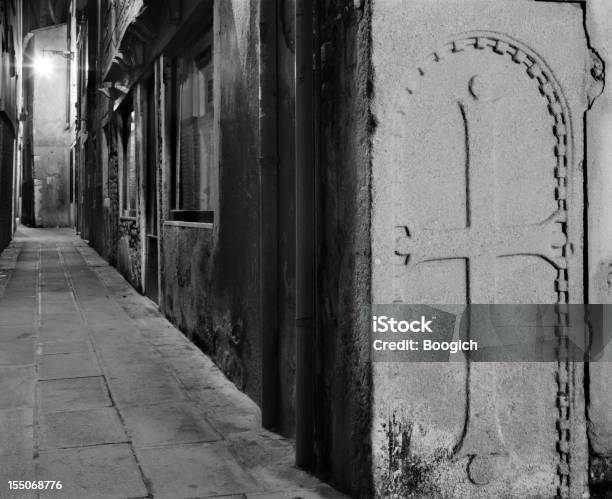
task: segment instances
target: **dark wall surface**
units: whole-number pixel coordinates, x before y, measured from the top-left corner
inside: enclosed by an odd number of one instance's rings
[[[219,57],[219,78],[222,83],[219,98],[219,209],[212,228],[164,227],[164,252],[163,280],[165,284],[163,303],[164,313],[208,352],[229,378],[257,402],[261,404],[261,373],[262,369],[261,334],[258,324],[258,230],[259,218],[257,144],[258,62],[256,48],[257,2],[252,0],[247,6],[228,1],[218,3],[219,36],[215,40]]]
[[[295,219],[295,50],[295,2],[291,0],[280,0],[278,4],[277,37],[278,79],[277,85],[278,99],[278,251],[278,352],[279,389],[278,428],[283,435],[293,436],[295,432],[296,364],[295,299],[296,285],[295,278],[296,272],[295,257],[296,253],[295,238],[296,234]]]
[[[12,236],[12,206],[13,169],[14,139],[13,128],[7,121],[0,116],[0,251],[4,249],[10,241]]]
[[[368,359],[369,320],[363,312],[370,302],[371,251],[370,242],[370,208],[371,136],[376,124],[369,109],[372,93],[370,59],[370,2],[365,2],[360,9],[325,0],[320,6],[320,51],[321,57],[320,80],[320,145],[319,186],[321,193],[319,225],[319,330],[317,346],[318,400],[316,431],[319,474],[340,488],[360,497],[370,497],[371,479],[371,452],[370,431],[371,409],[371,374]]]

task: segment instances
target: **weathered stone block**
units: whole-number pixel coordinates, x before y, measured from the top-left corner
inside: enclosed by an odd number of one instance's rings
[[[0,368],[0,409],[27,408],[33,407],[34,401],[34,393],[35,371],[33,366],[22,366],[18,367],[6,367]]]
[[[56,449],[118,443],[127,441],[127,436],[115,408],[110,407],[82,410],[72,410],[68,407],[68,412],[54,412],[43,415],[41,423],[39,436],[41,449]]]
[[[107,445],[70,449],[44,451],[40,453],[39,468],[39,479],[44,480],[60,480],[63,486],[60,496],[73,499],[82,498],[137,497],[144,497],[148,495],[136,462],[128,445]],[[53,498],[58,496],[58,491],[49,490],[40,493],[41,498]]]
[[[39,368],[39,379],[44,380],[70,378],[81,378],[93,376],[99,376],[101,372],[95,357],[91,352],[85,351],[85,352],[45,355],[41,357]]]
[[[111,406],[111,402],[102,377],[91,377],[89,378],[64,379],[40,381],[38,384],[38,395],[43,413],[70,410],[86,409]]]
[[[156,498],[197,497],[208,497],[218,495],[226,495],[261,490],[261,487],[251,475],[241,467],[229,451],[224,443],[181,445],[169,447],[137,449],[136,453],[146,476],[151,477],[152,491]]]
[[[151,405],[142,405],[122,408],[121,411],[126,427],[135,446],[145,446],[180,443],[195,443],[219,440],[221,436],[215,431],[205,419],[203,411],[199,410],[190,403],[178,403],[174,402]]]
[[[26,340],[9,341],[0,343],[0,366],[8,366],[29,365],[34,364],[34,339],[24,339]]]
[[[443,304],[488,303],[581,303],[584,298],[583,212],[584,200],[582,117],[587,109],[591,60],[583,23],[583,11],[575,5],[544,2],[419,0],[411,2],[374,2],[372,9],[373,111],[377,124],[373,139],[372,299],[374,303]],[[586,487],[587,448],[584,412],[566,410],[568,404],[584,405],[582,368],[565,362],[558,364],[469,364],[465,361],[451,364],[374,364],[374,460],[379,494],[488,497],[501,494],[519,496],[581,495]]]
[[[33,409],[11,409],[9,410],[0,410],[0,461],[2,465],[0,469],[0,479],[2,479],[0,490],[5,490],[8,480],[32,480],[34,476],[34,465],[32,458],[34,452],[33,419]]]

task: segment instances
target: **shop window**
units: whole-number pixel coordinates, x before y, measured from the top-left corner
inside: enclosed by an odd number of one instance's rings
[[[174,178],[173,215],[174,220],[201,222],[213,222],[218,185],[218,167],[216,162],[214,133],[213,56],[212,36],[210,31],[206,36],[192,46],[183,56],[176,59],[175,74],[177,84],[176,88],[178,104],[176,165]]]
[[[129,112],[125,113],[121,122],[120,131],[121,135],[118,147],[119,170],[121,177],[121,215],[124,217],[135,217],[137,208],[137,178],[136,155],[136,149],[135,118],[134,111],[130,110]]]

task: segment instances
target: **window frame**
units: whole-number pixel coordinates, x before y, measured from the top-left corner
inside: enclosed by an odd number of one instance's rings
[[[130,95],[122,104],[118,111],[117,122],[117,148],[119,187],[119,213],[121,219],[136,220],[138,212],[138,198],[139,170],[136,159],[136,119],[132,96]],[[134,158],[133,162],[134,176],[134,192],[130,196],[129,187],[129,155],[130,137],[134,142]]]
[[[171,84],[169,86],[171,105],[173,113],[169,121],[171,141],[171,160],[170,177],[168,181],[170,209],[168,222],[189,224],[195,226],[199,224],[209,225],[214,223],[218,209],[220,185],[219,181],[218,132],[218,118],[216,89],[217,71],[215,43],[215,34],[213,29],[212,12],[202,18],[203,29],[198,30],[193,36],[174,45],[174,49],[165,54],[171,62],[170,67]],[[210,167],[217,170],[213,176],[215,185],[211,185],[211,194],[209,204],[209,209],[204,210],[182,209],[180,186],[182,169],[181,160],[181,118],[182,114],[181,89],[179,78],[179,63],[181,59],[189,59],[198,65],[198,56],[202,56],[207,50],[210,50],[208,64],[203,65],[201,69],[211,66],[211,86],[205,79],[204,84],[205,94],[204,105],[212,107],[212,117]],[[209,105],[208,93],[212,89],[212,98]]]

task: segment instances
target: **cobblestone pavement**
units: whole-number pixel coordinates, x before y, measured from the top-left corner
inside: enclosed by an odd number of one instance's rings
[[[85,498],[192,498],[215,497],[248,498],[296,498],[345,497],[293,465],[294,448],[288,441],[261,428],[259,408],[226,379],[214,364],[165,319],[151,302],[137,293],[121,276],[70,230],[21,229],[12,244],[0,257],[0,497]],[[8,481],[61,480],[62,491],[10,491]]]

